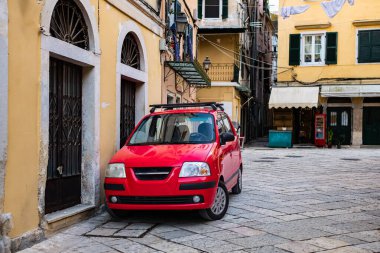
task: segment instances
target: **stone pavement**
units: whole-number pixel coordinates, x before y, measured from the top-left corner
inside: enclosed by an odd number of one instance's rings
[[[41,252],[88,252],[92,253],[123,252],[255,252],[263,253],[302,252],[351,253],[380,252],[380,150],[368,149],[285,149],[247,148],[243,151],[244,165],[243,193],[239,195],[231,195],[228,213],[223,220],[208,222],[204,221],[193,212],[134,212],[126,219],[119,221],[113,220],[105,213],[73,226],[22,252],[28,253]]]

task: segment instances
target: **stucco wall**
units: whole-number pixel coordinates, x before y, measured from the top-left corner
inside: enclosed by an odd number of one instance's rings
[[[379,64],[356,64],[357,38],[357,29],[379,28],[380,26],[364,27],[355,27],[351,22],[355,20],[374,19],[379,19],[380,5],[380,1],[367,0],[355,1],[353,7],[347,3],[343,6],[342,10],[333,18],[329,19],[320,5],[320,1],[311,1],[305,2],[301,0],[280,0],[279,6],[294,6],[307,4],[311,6],[304,14],[294,15],[287,19],[280,17],[278,21],[279,25],[279,42],[278,67],[288,67],[289,55],[289,34],[295,34],[312,31],[319,32],[338,32],[338,65],[299,67],[295,67],[294,73],[297,73],[297,79],[305,82],[311,82],[321,78],[337,78],[341,77],[352,78],[356,78],[379,77]],[[296,30],[294,25],[305,24],[317,24],[331,22],[331,27],[324,29]],[[289,71],[278,75],[278,82],[292,81],[291,72]],[[279,72],[283,71],[285,69],[280,69]]]
[[[240,122],[240,108],[241,108],[239,92],[233,87],[222,87],[218,87],[202,88],[197,91],[197,99],[201,102],[224,102],[222,101],[231,102],[232,104],[232,115],[231,120]]]
[[[39,227],[40,219],[38,208],[40,163],[41,151],[41,109],[45,110],[41,101],[41,77],[43,63],[41,63],[41,35],[40,31],[41,13],[44,4],[51,0],[41,1],[9,1],[9,135],[7,173],[5,180],[5,194],[4,211],[13,214],[14,227],[10,234],[13,239]],[[100,164],[93,173],[101,173],[101,180],[103,176],[103,172],[109,160],[116,150],[115,140],[116,118],[116,51],[121,24],[131,20],[127,15],[104,0],[100,1],[90,0],[91,8],[96,20],[96,28],[100,34],[100,52],[95,52],[100,54],[100,97],[99,104],[92,105],[101,109],[96,117],[100,117],[100,127],[100,150],[95,151],[100,153]],[[159,29],[154,32],[146,27],[150,23],[146,21],[135,21],[145,41],[146,51],[149,56],[147,63],[148,75],[147,104],[160,103],[161,75],[161,69],[159,45]],[[89,190],[96,191],[100,188],[100,182],[96,182],[99,186]],[[99,8],[101,15],[97,16]]]
[[[238,35],[224,34],[214,34],[212,35],[203,35],[206,39],[213,42],[226,49],[220,49],[216,46],[205,40],[201,38],[199,39],[198,54],[198,58],[201,64],[207,55],[209,57],[212,63],[234,63],[234,56],[233,52],[236,52],[237,48],[236,46],[238,42]]]

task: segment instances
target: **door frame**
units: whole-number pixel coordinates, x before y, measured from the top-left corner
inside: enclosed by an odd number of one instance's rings
[[[58,0],[47,0],[44,4],[41,14],[41,60],[40,113],[40,127],[39,132],[40,136],[39,165],[38,202],[38,210],[42,226],[46,223],[45,208],[45,192],[47,173],[49,142],[49,62],[51,56],[58,59],[81,66],[83,70],[82,83],[82,157],[81,203],[87,206],[95,206],[100,204],[100,162],[99,143],[100,135],[99,131],[100,125],[100,43],[94,7],[89,0],[74,0],[81,10],[88,29],[89,41],[89,50],[85,50],[50,36],[50,22],[54,8]]]
[[[120,114],[121,92],[121,79],[126,79],[136,83],[135,106],[135,126],[148,112],[148,63],[145,42],[142,32],[138,25],[133,21],[127,21],[121,25],[116,52],[117,55],[116,60],[116,84],[115,88],[116,100],[116,126],[115,147],[116,151],[120,149]],[[128,33],[132,33],[134,36],[138,45],[140,54],[140,70],[134,68],[121,63],[122,46],[125,38]]]

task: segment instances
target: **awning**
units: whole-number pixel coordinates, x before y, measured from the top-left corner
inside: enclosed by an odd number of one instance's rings
[[[298,107],[304,108],[309,107],[307,108],[317,107],[318,105],[319,87],[272,87],[269,103],[269,108],[300,108]]]
[[[190,85],[199,86],[209,86],[211,85],[211,81],[207,74],[203,69],[198,62],[195,61],[193,62],[171,61],[166,61],[165,64],[175,71],[178,74]]]
[[[379,97],[380,95],[380,84],[376,85],[323,85],[321,91],[321,96],[324,97]]]

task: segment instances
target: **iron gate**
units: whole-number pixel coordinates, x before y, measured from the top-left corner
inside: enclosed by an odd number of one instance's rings
[[[75,205],[80,203],[81,191],[81,167],[82,111],[82,68],[78,66],[59,60],[50,58],[49,101],[49,158],[47,172],[47,180],[45,194],[45,212],[48,213]]]
[[[120,147],[122,147],[125,143],[135,126],[135,83],[122,79],[121,84],[121,99],[120,114],[121,112],[120,119]]]

